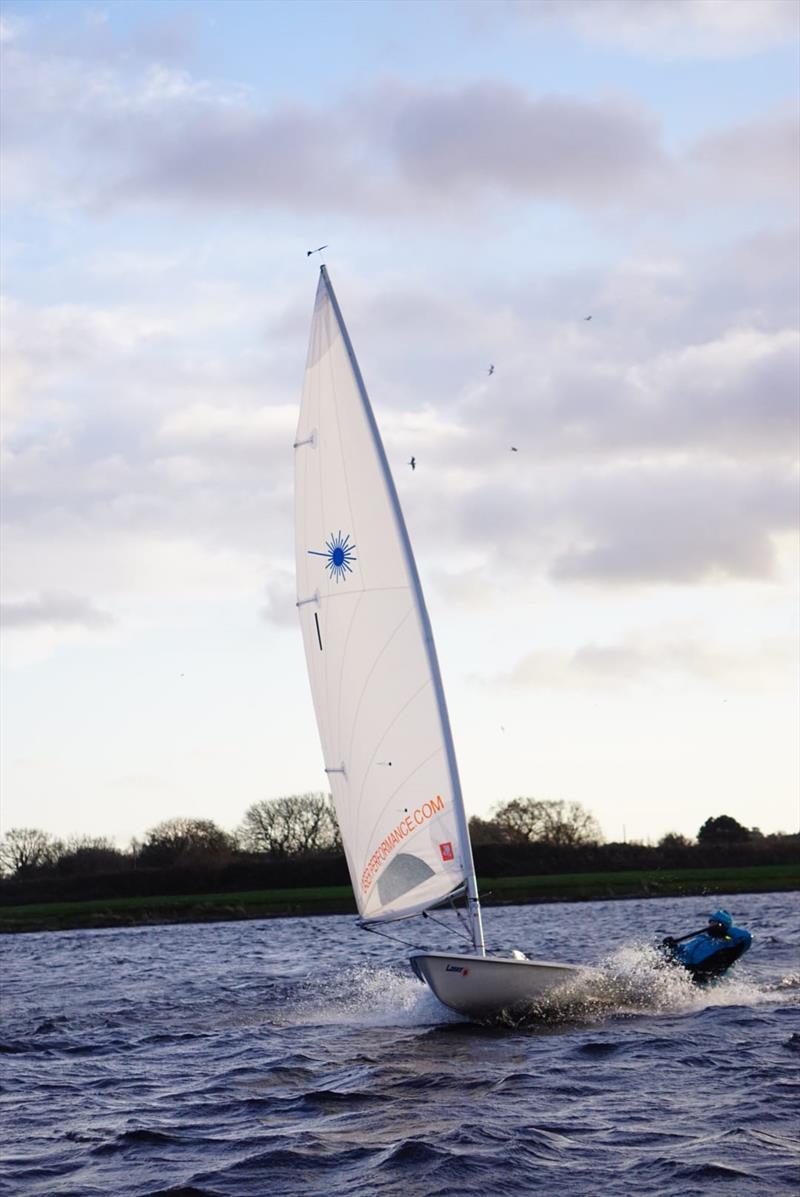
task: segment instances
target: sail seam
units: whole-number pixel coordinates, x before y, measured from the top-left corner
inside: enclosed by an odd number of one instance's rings
[[[348,585],[346,590],[338,592],[332,592],[322,596],[323,600],[345,599],[350,597],[354,594],[390,593],[395,592],[404,592],[408,593],[410,589],[408,585],[388,586],[369,586],[357,587]]]

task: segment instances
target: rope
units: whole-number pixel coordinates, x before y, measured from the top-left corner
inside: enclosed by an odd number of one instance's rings
[[[454,898],[451,898],[449,903],[451,908],[454,912],[469,936],[470,940],[472,939],[472,930],[470,925],[466,918],[465,913],[456,906]]]
[[[445,928],[448,932],[452,930],[450,925],[435,917],[428,911],[422,911],[422,917],[430,920]],[[471,933],[469,936],[463,933],[463,936],[471,946],[473,946]]]
[[[424,947],[391,934],[383,928],[371,923],[360,923],[359,927],[364,930],[378,934],[388,939],[415,950],[426,951],[431,949],[426,946]],[[451,925],[437,918],[427,911],[421,911],[422,918],[429,919],[451,933],[453,929]],[[468,927],[464,916],[451,901],[452,907],[460,922]],[[461,936],[473,947],[471,934],[462,932]]]
[[[376,926],[360,922],[359,926],[363,930],[378,934],[386,938],[402,944],[415,950],[427,950],[419,946],[419,945],[390,934],[386,931]]]

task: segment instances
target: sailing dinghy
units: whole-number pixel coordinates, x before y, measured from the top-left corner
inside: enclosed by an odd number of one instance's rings
[[[447,709],[431,627],[409,538],[375,417],[326,267],[322,265],[317,288],[295,447],[297,604],[325,765],[362,927],[372,928],[423,913],[464,896],[472,952],[414,951],[409,959],[414,971],[446,1006],[471,1017],[488,1017],[530,1006],[544,993],[569,984],[584,970],[572,965],[487,954],[472,852]]]

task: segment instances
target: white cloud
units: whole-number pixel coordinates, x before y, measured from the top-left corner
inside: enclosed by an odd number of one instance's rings
[[[748,647],[715,642],[710,630],[703,637],[669,636],[662,631],[648,634],[640,633],[615,643],[586,643],[569,652],[540,650],[528,653],[508,672],[483,681],[488,684],[527,690],[546,689],[606,692],[643,686],[654,692],[663,689],[684,688],[689,685],[746,693],[788,692],[792,690],[798,655],[798,642],[774,638]]]
[[[297,607],[297,589],[293,571],[273,565],[269,569],[269,573],[264,593],[266,600],[260,612],[262,618],[268,623],[280,626],[296,628],[298,624]]]
[[[7,629],[31,628],[43,625],[52,628],[64,626],[75,626],[90,630],[105,629],[114,622],[114,617],[109,613],[100,609],[89,598],[63,591],[42,592],[37,597],[18,600],[0,604],[0,620]]]
[[[0,45],[7,45],[14,41],[20,34],[24,30],[24,26],[18,17],[2,14],[0,17]]]
[[[800,121],[795,110],[762,113],[745,123],[703,135],[691,148],[687,165],[698,174],[700,187],[730,201],[741,202],[755,197],[782,198],[792,206],[796,206],[800,176]]]
[[[118,615],[97,604],[95,598],[54,587],[32,595],[30,586],[26,597],[14,597],[0,603],[0,623],[2,630],[4,669],[10,671],[42,662],[66,646],[78,646],[99,634],[107,636],[119,629]],[[3,578],[8,594],[24,594],[27,587],[14,585],[20,574],[14,569],[14,579]],[[31,582],[41,584],[45,571],[37,569],[31,571]],[[71,581],[78,575],[70,573],[67,580]],[[63,577],[56,580],[56,586],[63,581]],[[89,580],[82,578],[84,585]]]
[[[212,455],[216,458],[235,456],[254,460],[261,470],[277,448],[285,450],[291,440],[297,420],[297,405],[279,405],[256,407],[238,405],[227,402],[223,405],[206,401],[177,408],[164,419],[157,434],[164,446],[174,445],[181,454]]]
[[[532,24],[567,28],[588,41],[623,48],[630,52],[658,58],[720,58],[746,56],[781,45],[790,44],[798,37],[800,21],[797,6],[788,0],[645,0],[528,0],[494,0],[488,5],[489,15],[502,11],[507,17]]]
[[[503,293],[480,306],[466,293],[434,296],[409,285],[388,295],[380,282],[358,297],[358,331],[375,358],[372,371],[383,433],[420,540],[439,539],[445,573],[468,574],[491,551],[502,576],[549,575],[571,582],[591,580],[616,585],[688,583],[704,577],[774,577],[776,536],[791,528],[793,435],[796,417],[798,337],[786,329],[727,327],[724,303],[713,313],[720,335],[692,342],[708,263],[674,256],[624,262],[592,322],[542,323],[522,299]],[[111,308],[9,305],[6,340],[14,377],[4,467],[7,579],[19,590],[71,586],[70,566],[59,551],[37,568],[23,544],[43,546],[57,534],[100,594],[110,560],[118,583],[184,594],[183,572],[202,593],[220,594],[213,577],[221,551],[240,557],[224,571],[236,591],[260,555],[274,577],[291,562],[291,444],[297,412],[291,394],[270,382],[269,357],[300,362],[306,327],[296,331],[293,301],[272,315],[266,349],[239,350],[242,335],[257,346],[259,335],[248,294],[209,285],[204,295],[178,307],[142,301]],[[491,380],[478,344],[501,350]],[[161,563],[156,571],[124,566],[122,558],[141,563],[143,553]],[[245,317],[232,354],[224,329]],[[767,269],[761,296],[782,280]],[[664,291],[674,296],[670,316],[657,301]],[[405,465],[413,452],[420,466],[412,478]]]
[[[700,196],[714,195],[728,205],[753,197],[793,203],[796,189],[796,120],[791,112],[760,114],[748,125],[703,136],[685,157],[670,157],[662,145],[658,116],[633,95],[603,95],[593,98],[529,91],[494,77],[439,86],[395,80],[369,81],[321,105],[299,98],[263,103],[243,87],[215,84],[192,76],[186,68],[124,59],[110,49],[106,59],[77,48],[30,49],[16,41],[6,51],[3,108],[4,184],[7,198],[60,208],[107,212],[131,205],[178,204],[184,209],[275,210],[281,212],[367,217],[379,223],[387,218],[468,224],[487,211],[503,211],[518,200],[567,203],[598,218],[607,210],[649,213],[696,205]],[[644,20],[640,2],[593,0],[591,5],[550,5],[592,25],[604,4],[650,34],[662,21],[672,26],[679,1],[650,0]],[[723,8],[749,11],[759,28],[767,27],[761,9],[740,0]],[[702,25],[705,0],[685,0],[682,11]],[[709,27],[725,29],[736,21],[708,17]]]
[[[396,176],[436,197],[436,207],[444,196],[490,195],[499,191],[542,199],[558,197],[582,204],[611,202],[626,203],[631,191],[663,170],[656,122],[635,103],[603,98],[592,102],[559,95],[532,96],[507,84],[488,81],[450,90],[390,90],[367,110],[373,115],[372,139],[386,141],[394,154]]]
[[[186,71],[157,66],[124,75],[113,59],[103,66],[64,54],[39,55],[19,49],[8,53],[5,72],[5,185],[10,196],[61,205],[116,206],[130,202],[168,200],[198,206],[360,211],[372,215],[417,215],[421,202],[435,218],[452,220],[454,196],[470,207],[502,194],[565,199],[580,205],[613,202],[629,207],[632,195],[663,168],[656,121],[632,100],[602,98],[591,101],[556,95],[530,96],[518,88],[489,80],[443,90],[395,83],[366,87],[320,109],[295,101],[263,110],[241,89],[222,89],[191,78]]]
[[[721,585],[736,579],[779,585],[783,574],[783,541],[796,535],[797,479],[791,465],[778,469],[735,463],[654,459],[640,462],[525,461],[522,454],[508,454],[510,465],[505,473],[495,468],[483,478],[476,474],[470,485],[447,490],[422,482],[418,468],[414,488],[406,487],[406,506],[423,553],[435,553],[445,571],[469,580],[476,568],[482,570],[484,586],[499,595],[510,586],[524,588],[536,579],[549,578],[563,584],[588,584],[627,589],[690,586],[707,582]]]
[[[687,583],[713,577],[770,578],[776,575],[777,559],[772,535],[794,527],[796,508],[796,481],[793,472],[773,476],[772,472],[743,474],[735,467],[676,467],[635,467],[597,475],[576,483],[568,499],[581,524],[576,544],[559,552],[553,566],[553,576],[570,580],[601,579],[610,582],[637,583],[652,581]]]

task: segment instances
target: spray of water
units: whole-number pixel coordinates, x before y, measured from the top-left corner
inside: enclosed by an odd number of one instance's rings
[[[629,943],[617,949],[567,987],[543,996],[524,1011],[516,1011],[512,1017],[502,1016],[500,1021],[515,1025],[542,1024],[551,1026],[579,1023],[586,1024],[626,1015],[676,1015],[698,1012],[711,1006],[752,1006],[781,999],[792,1000],[793,978],[786,978],[777,986],[761,987],[742,965],[725,976],[707,984],[698,985],[686,970],[667,959],[651,944]]]
[[[489,1021],[499,1025],[551,1027],[593,1024],[615,1016],[687,1014],[713,1006],[753,1005],[776,1000],[796,1000],[800,976],[785,977],[778,985],[760,986],[741,965],[716,982],[699,987],[684,969],[666,960],[658,950],[648,944],[634,942],[621,946],[566,987],[538,999],[524,1010],[502,1015]],[[429,989],[402,967],[366,966],[351,967],[294,990],[282,1005],[281,1023],[381,1027],[421,1027],[463,1023],[465,1019],[440,1004]]]
[[[365,965],[348,968],[326,979],[323,985],[307,986],[292,995],[292,1000],[285,1005],[282,1022],[294,1024],[353,1025],[368,1027],[398,1026],[421,1027],[461,1021],[458,1016],[441,1005],[427,986],[420,983],[407,969]]]

